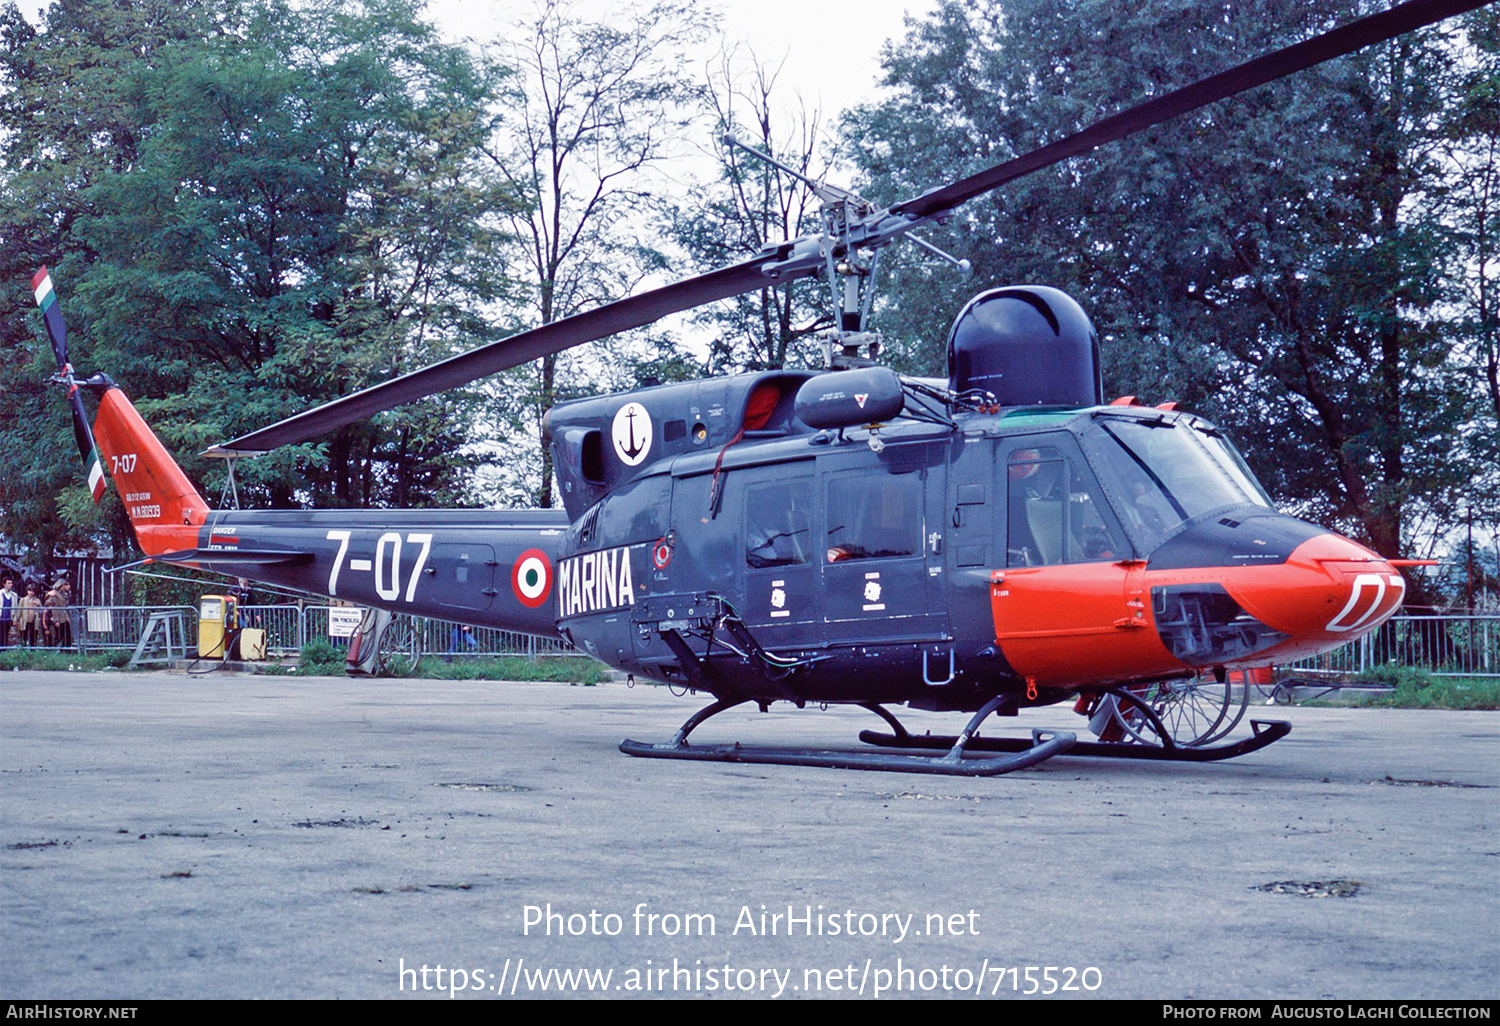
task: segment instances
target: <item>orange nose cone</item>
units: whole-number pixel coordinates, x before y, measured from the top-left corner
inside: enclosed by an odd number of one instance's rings
[[[1376,629],[1401,606],[1405,593],[1405,579],[1388,561],[1358,543],[1330,532],[1310,539],[1298,546],[1284,565],[1247,568],[1228,585],[1231,593],[1249,615],[1290,636],[1288,641],[1274,650],[1275,661],[1303,658],[1341,646]]]

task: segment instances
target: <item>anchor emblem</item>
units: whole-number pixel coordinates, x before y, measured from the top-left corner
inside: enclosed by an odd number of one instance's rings
[[[643,462],[650,448],[652,439],[652,427],[649,413],[640,403],[630,402],[623,406],[615,415],[612,426],[612,437],[615,450],[620,459],[629,466],[635,466]]]

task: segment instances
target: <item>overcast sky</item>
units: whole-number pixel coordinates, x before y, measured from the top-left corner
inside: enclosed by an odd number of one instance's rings
[[[721,0],[705,5],[720,10],[723,37],[730,45],[745,42],[762,61],[786,60],[779,84],[799,93],[809,109],[821,108],[824,124],[831,124],[838,112],[875,94],[880,71],[879,54],[884,41],[905,35],[904,15],[921,16],[936,7],[936,0]],[[471,37],[481,40],[491,38],[533,8],[526,1],[476,4],[473,0],[429,0],[429,13],[454,38]],[[620,5],[599,0],[579,0],[575,6],[585,15],[618,12]],[[718,51],[717,39],[699,55],[705,61]]]
[[[809,107],[820,106],[829,121],[843,109],[873,94],[879,73],[879,52],[884,41],[903,35],[905,14],[922,15],[933,10],[938,0],[715,0],[704,5],[721,12],[723,33],[730,43],[745,42],[764,60],[787,58],[782,82],[800,92]],[[428,13],[455,39],[467,36],[482,40],[490,37],[532,8],[528,0],[428,0]],[[621,4],[604,0],[577,0],[581,12],[615,15]],[[35,23],[38,11],[50,6],[51,0],[20,0],[21,12]],[[705,59],[717,50],[717,43],[702,54]]]

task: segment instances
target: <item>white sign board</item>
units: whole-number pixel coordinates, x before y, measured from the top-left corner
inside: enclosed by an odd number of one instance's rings
[[[328,632],[330,637],[345,638],[351,637],[356,633],[363,616],[363,610],[355,607],[343,608],[334,607],[329,609],[329,627]]]

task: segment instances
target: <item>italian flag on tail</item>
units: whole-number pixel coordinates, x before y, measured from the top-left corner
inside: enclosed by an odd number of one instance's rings
[[[87,469],[90,490],[96,504],[102,499],[107,483],[89,425],[72,367],[67,358],[67,337],[66,328],[48,269],[44,266],[33,276],[32,285],[37,304],[41,311],[58,363],[58,379],[66,385],[73,414],[73,427],[80,454]]]
[[[33,276],[32,285],[37,303],[43,314],[45,322],[55,350],[62,356],[66,356],[66,330],[48,268],[44,266]]]

